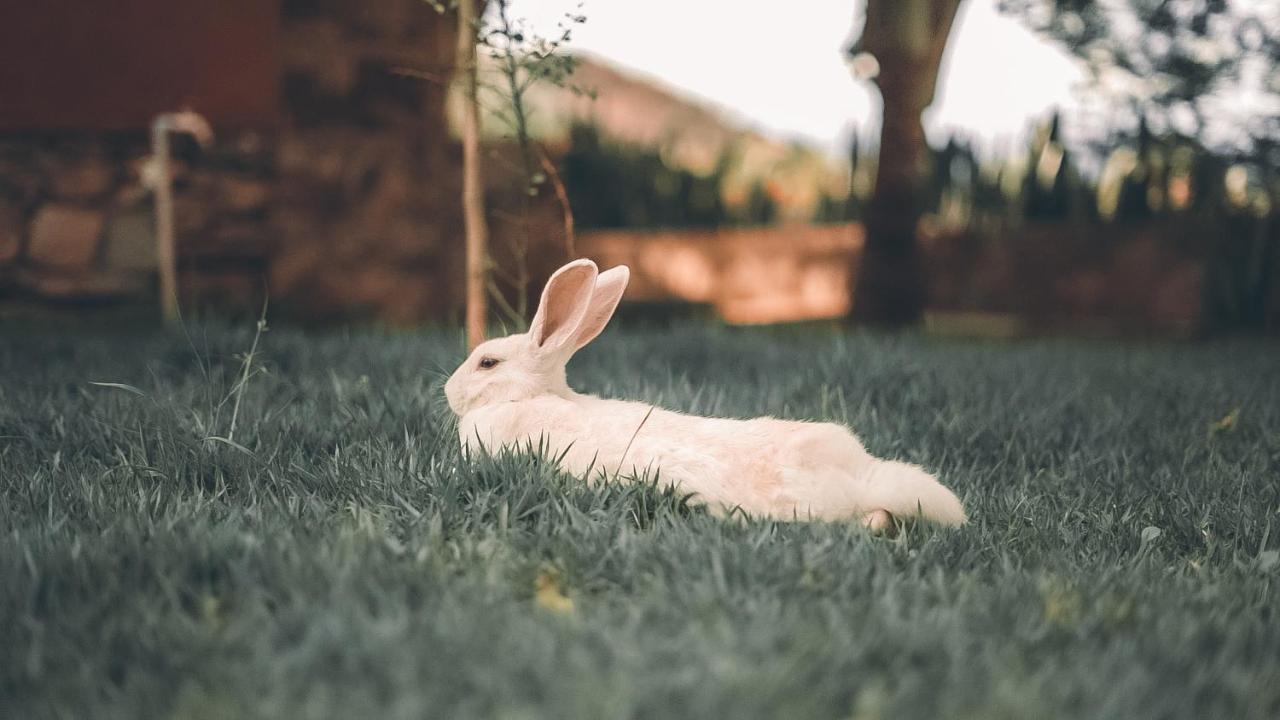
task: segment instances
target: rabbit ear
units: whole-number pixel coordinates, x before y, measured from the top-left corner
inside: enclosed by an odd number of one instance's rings
[[[575,350],[584,346],[601,333],[613,315],[621,299],[629,281],[629,268],[623,264],[599,274],[595,281],[594,291],[591,297],[588,309],[577,331],[574,341]]]
[[[571,343],[588,309],[598,273],[596,265],[588,259],[579,259],[565,265],[555,272],[548,281],[543,291],[538,309],[530,326],[529,335],[538,349],[548,351],[558,351],[566,349],[576,349]]]

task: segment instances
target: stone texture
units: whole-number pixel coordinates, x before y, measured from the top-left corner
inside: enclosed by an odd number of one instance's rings
[[[264,223],[228,221],[219,223],[208,232],[190,242],[179,242],[183,257],[209,259],[238,260],[262,258],[267,252],[273,231]]]
[[[179,245],[199,237],[210,225],[212,210],[207,198],[191,193],[176,194],[173,201],[175,234]]]
[[[222,206],[228,211],[234,214],[251,214],[265,210],[271,198],[272,192],[271,186],[267,182],[250,177],[234,176],[229,176],[222,179],[220,190],[220,198]]]
[[[176,231],[184,299],[204,298],[219,305],[257,304],[264,274],[271,276],[271,297],[316,319],[362,316],[406,324],[448,316],[459,304],[461,259],[455,229],[459,227],[460,153],[448,137],[443,87],[393,72],[397,67],[424,68],[448,78],[454,50],[454,25],[420,0],[388,0],[375,7],[360,0],[337,0],[294,12],[285,8],[280,33],[282,118],[280,124],[254,132],[222,132],[207,149],[175,138],[172,160]],[[67,298],[155,292],[153,194],[140,180],[150,148],[145,134],[80,136],[54,133],[42,138],[0,138],[0,194],[21,209],[15,231],[0,216],[0,272],[39,296]],[[494,229],[494,245],[510,245],[511,222]]]
[[[6,199],[16,203],[24,204],[32,202],[39,198],[46,190],[44,176],[39,170],[37,162],[16,153],[5,153],[6,147],[0,141],[0,192],[3,192]]]
[[[281,52],[282,65],[287,76],[305,78],[314,85],[316,90],[326,95],[337,97],[345,97],[354,89],[357,78],[357,55],[341,23],[332,19],[316,18],[296,22],[282,39]]]
[[[58,270],[26,268],[19,273],[18,284],[25,289],[48,299],[71,300],[110,298],[138,295],[148,290],[152,283],[150,274],[130,271]]]
[[[108,223],[104,256],[106,267],[139,271],[155,270],[157,266],[156,242],[151,213],[143,210],[125,213],[115,217]]]
[[[91,264],[97,251],[105,220],[103,212],[62,204],[49,204],[40,209],[31,225],[28,258],[35,263],[51,267],[70,268],[85,267]]]
[[[55,195],[62,199],[82,201],[99,198],[112,188],[114,181],[114,171],[105,158],[95,153],[87,156],[78,162],[59,170],[53,174],[53,190]]]
[[[22,214],[16,203],[0,199],[0,264],[8,264],[17,260],[21,252],[24,229]]]
[[[404,37],[413,29],[412,25],[418,9],[415,5],[420,4],[422,0],[385,0],[375,3],[359,3],[346,6],[344,16],[349,25],[369,36],[398,39]]]
[[[211,272],[181,272],[179,278],[179,291],[185,306],[189,308],[212,307],[242,311],[257,310],[261,308],[262,296],[265,286],[265,280],[261,274],[250,270],[225,269]]]
[[[148,202],[151,196],[151,191],[140,183],[135,181],[131,181],[117,187],[113,192],[112,205],[119,210],[131,210],[144,207]]]
[[[380,242],[385,256],[399,262],[412,262],[430,260],[438,250],[435,240],[439,230],[430,223],[420,222],[402,216],[394,218],[387,224],[380,237]]]
[[[322,249],[313,245],[296,244],[291,246],[287,251],[279,253],[274,257],[270,267],[270,285],[273,293],[281,293],[287,296],[303,292],[308,283],[326,266],[325,255]]]

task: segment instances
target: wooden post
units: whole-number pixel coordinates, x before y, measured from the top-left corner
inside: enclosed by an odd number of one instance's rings
[[[179,322],[179,312],[177,292],[177,275],[169,144],[170,116],[162,115],[152,123],[152,160],[156,175],[154,179],[154,218],[156,234],[158,271],[160,286],[160,303],[164,322],[170,326]]]
[[[466,245],[466,327],[468,348],[473,349],[485,339],[487,312],[486,284],[488,233],[484,208],[482,169],[480,164],[479,137],[478,86],[476,53],[476,0],[460,0],[457,7],[458,33],[456,76],[463,81],[463,186],[462,199]]]
[[[153,121],[151,130],[152,156],[149,165],[149,178],[143,178],[154,194],[154,217],[157,247],[157,261],[160,284],[160,303],[165,324],[176,325],[180,320],[177,281],[177,267],[169,136],[175,132],[191,134],[203,147],[211,144],[213,137],[211,128],[204,118],[190,111],[159,115]]]

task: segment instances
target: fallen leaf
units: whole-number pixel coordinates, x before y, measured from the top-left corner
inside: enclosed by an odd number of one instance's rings
[[[1240,412],[1240,408],[1236,407],[1225,416],[1219,420],[1210,424],[1209,431],[1211,436],[1217,433],[1231,431],[1236,428],[1238,421]]]
[[[575,608],[572,600],[564,594],[561,584],[560,574],[554,570],[541,570],[534,581],[535,593],[535,600],[539,606],[558,614],[571,614]]]

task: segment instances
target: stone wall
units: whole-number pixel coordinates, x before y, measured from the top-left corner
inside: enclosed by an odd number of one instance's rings
[[[1039,329],[1058,329],[1095,335],[1148,335],[1182,337],[1194,335],[1207,328],[1204,306],[1206,274],[1202,252],[1173,229],[1152,223],[1137,225],[1048,224],[1028,223],[1000,239],[972,233],[958,233],[927,238],[924,243],[924,270],[930,282],[930,307],[999,313],[1017,316],[1023,325]]]
[[[783,322],[842,317],[850,308],[850,273],[862,251],[863,233],[861,225],[849,223],[826,225],[797,224],[770,227],[689,229],[679,230],[600,230],[583,233],[578,244],[583,253],[604,267],[625,263],[633,271],[626,297],[628,301],[657,302],[678,301],[709,305],[728,322],[750,324]]]
[[[141,183],[149,141],[138,133],[9,136],[0,138],[0,292],[11,296],[66,300],[132,299],[154,296],[156,259],[150,194]],[[241,277],[241,285],[264,274],[268,247],[259,240],[269,234],[267,204],[271,193],[270,176],[261,152],[244,152],[247,148],[226,142],[194,163],[180,160],[174,163],[178,233],[183,272],[198,286],[209,286],[209,277],[230,273]],[[230,168],[236,155],[257,157],[257,167]],[[206,277],[201,259],[210,254],[220,256]]]
[[[1094,229],[1088,239],[1066,225],[1027,226],[1011,237],[993,241],[969,234],[948,234],[926,238],[923,250],[930,320],[941,329],[958,323],[975,328],[1000,328],[1001,334],[1056,330],[1094,334],[1148,334],[1184,337],[1203,329],[1204,272],[1201,257],[1158,227]],[[632,267],[633,279],[625,299],[644,302],[688,302],[711,306],[725,320],[735,323],[768,323],[844,317],[850,307],[852,270],[860,260],[864,233],[858,223],[659,231],[591,231],[578,238],[583,253],[605,266],[623,263]]]
[[[455,34],[452,15],[440,16],[423,0],[289,0],[283,4],[279,51],[282,118],[278,126],[235,130],[215,127],[216,144],[204,150],[187,141],[175,140],[174,186],[181,297],[186,310],[206,305],[256,307],[266,291],[276,312],[308,319],[360,318],[407,324],[456,317],[461,297],[460,153],[447,128],[444,81],[450,76]],[[154,301],[156,280],[151,197],[140,182],[150,142],[141,128],[133,132],[34,132],[0,134],[0,299]],[[506,163],[490,163],[488,178],[494,242],[499,251],[529,235],[537,243],[555,241],[555,212],[546,199],[524,200]]]

